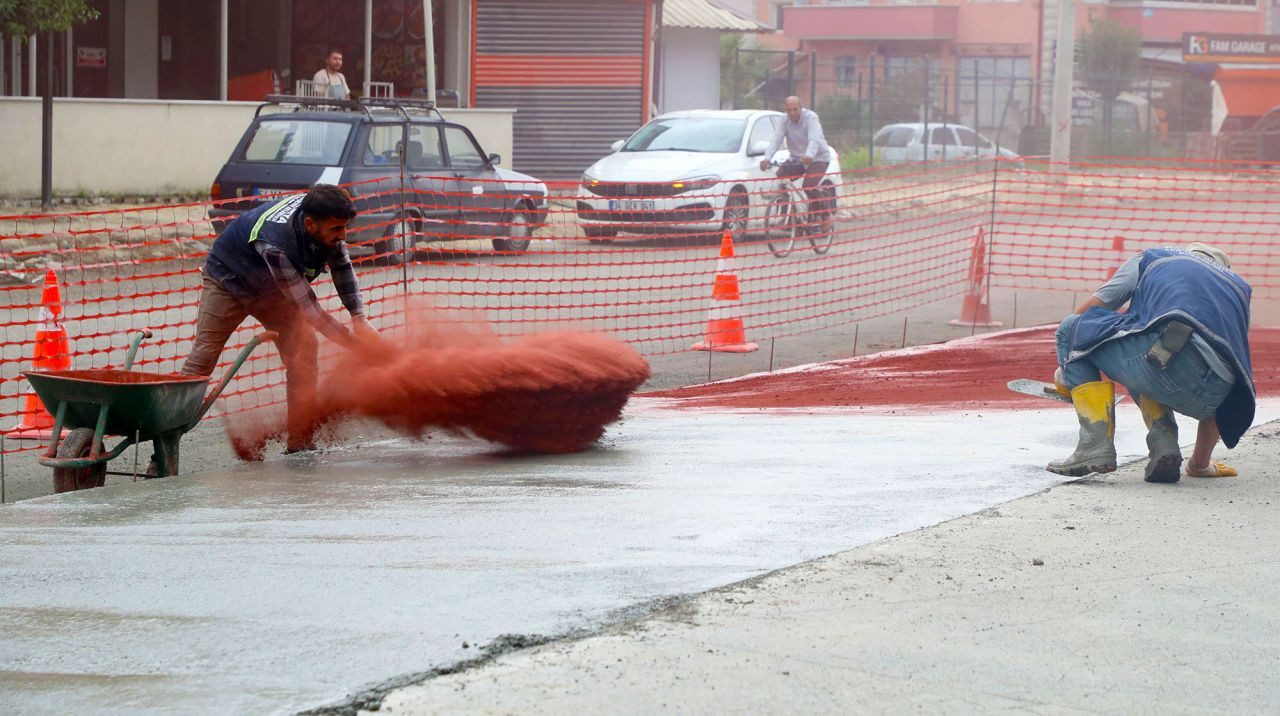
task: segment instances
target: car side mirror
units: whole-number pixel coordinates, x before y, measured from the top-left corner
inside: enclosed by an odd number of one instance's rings
[[[488,160],[491,165],[496,165],[500,164],[501,160],[500,154],[496,153],[490,153],[488,156]]]
[[[610,145],[611,151],[615,153],[619,151],[623,146],[626,140],[617,140]]]
[[[759,140],[749,147],[747,155],[750,156],[762,156],[767,152],[770,142],[766,140]]]

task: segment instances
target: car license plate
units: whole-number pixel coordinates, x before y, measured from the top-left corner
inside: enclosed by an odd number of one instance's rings
[[[617,211],[651,211],[655,209],[655,204],[654,200],[609,200],[609,209]]]

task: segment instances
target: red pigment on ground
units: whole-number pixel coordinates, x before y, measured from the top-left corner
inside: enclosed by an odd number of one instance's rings
[[[849,406],[970,407],[1029,407],[1037,398],[1010,392],[1006,382],[1020,377],[1051,381],[1056,365],[1055,326],[926,347],[917,351],[875,354],[823,365],[820,369],[762,375],[745,379],[648,393],[644,396],[679,399],[682,407],[791,408]],[[1256,328],[1249,334],[1255,383],[1259,396],[1280,394],[1280,328]]]
[[[208,378],[177,374],[163,374],[128,371],[120,369],[89,369],[81,370],[38,372],[42,375],[103,383],[126,384],[136,384],[174,382],[207,381]]]
[[[540,334],[503,342],[480,324],[435,323],[431,313],[417,310],[408,325],[427,332],[426,337],[387,337],[388,353],[361,351],[343,353],[321,384],[314,422],[321,427],[316,437],[319,443],[332,442],[340,432],[344,421],[351,417],[372,418],[403,434],[419,437],[433,428],[474,435],[524,452],[557,453],[580,451],[593,445],[603,434],[606,426],[618,420],[631,393],[650,376],[647,361],[626,344],[602,335],[571,332]],[[245,460],[260,460],[266,444],[284,433],[282,416],[278,414],[246,415],[227,422],[228,434],[238,455]]]

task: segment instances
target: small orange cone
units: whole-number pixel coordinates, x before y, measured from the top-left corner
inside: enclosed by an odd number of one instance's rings
[[[1002,327],[1002,322],[992,320],[985,293],[987,280],[986,243],[981,225],[975,228],[968,279],[968,287],[963,300],[960,318],[949,321],[950,325],[957,326]]]
[[[62,304],[60,288],[56,274],[53,270],[48,270],[46,274],[33,354],[34,369],[43,371],[66,370],[71,369],[71,355],[67,334],[61,322]],[[25,397],[25,404],[18,423],[5,437],[15,439],[45,440],[51,438],[54,420],[34,393],[28,393]]]
[[[734,252],[731,234],[727,229],[723,235],[714,283],[705,340],[691,347],[692,350],[743,353],[758,350],[758,345],[746,341],[744,328],[739,313],[740,289],[734,266]]]
[[[1112,240],[1112,250],[1119,252],[1122,254],[1125,252],[1125,240],[1123,236],[1115,236]],[[1118,269],[1121,264],[1115,264],[1109,270],[1107,276],[1107,280],[1113,278]]]

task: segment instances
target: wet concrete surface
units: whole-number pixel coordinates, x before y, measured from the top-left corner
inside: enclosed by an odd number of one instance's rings
[[[4,712],[284,712],[340,702],[361,688],[472,658],[480,647],[506,634],[561,634],[599,625],[651,600],[697,592],[978,510],[1058,483],[1040,467],[1075,436],[1071,408],[932,414],[673,412],[641,399],[597,450],[562,457],[495,454],[476,442],[442,436],[422,444],[393,439],[322,454],[25,501],[0,507],[0,705]],[[1141,430],[1118,433],[1118,450],[1129,459],[1145,453]],[[1121,404],[1121,425],[1141,424],[1134,408]],[[1280,416],[1280,405],[1262,404],[1257,422]]]

